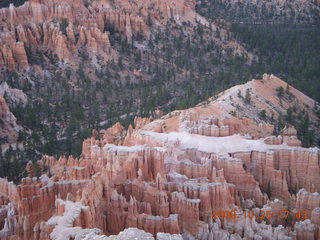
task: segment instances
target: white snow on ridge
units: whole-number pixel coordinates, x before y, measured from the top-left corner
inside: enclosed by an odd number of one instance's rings
[[[148,149],[154,149],[158,151],[163,151],[165,150],[161,147],[151,147],[144,145],[125,146],[110,144],[106,144],[103,148],[103,150],[105,150],[109,152],[117,152],[115,151],[124,152],[135,152],[142,151]],[[95,149],[97,151],[101,149],[96,145],[95,145],[91,147],[91,149]]]
[[[74,221],[79,217],[82,210],[88,209],[88,207],[83,205],[79,202],[64,201],[60,199],[56,199],[59,203],[65,206],[65,211],[63,216],[56,216],[52,217],[47,221],[47,225],[51,226],[55,226],[53,230],[50,235],[51,240],[69,240],[70,238],[77,239],[81,239],[85,236],[89,234],[100,234],[103,232],[99,229],[83,229],[80,227],[73,227]]]
[[[182,236],[180,234],[158,233],[157,234],[155,239],[152,235],[152,234],[136,228],[128,228],[121,232],[117,235],[106,236],[102,235],[97,235],[94,233],[90,233],[80,239],[82,240],[156,240],[183,240]]]
[[[240,135],[236,135],[224,137],[212,137],[199,135],[195,134],[191,134],[186,132],[180,132],[160,133],[142,130],[138,133],[149,136],[160,142],[174,142],[179,141],[182,149],[197,149],[200,151],[210,153],[215,153],[223,155],[229,153],[249,151],[265,151],[276,149],[294,149],[300,147],[290,147],[284,144],[280,145],[269,145],[264,143],[264,139],[252,140]]]

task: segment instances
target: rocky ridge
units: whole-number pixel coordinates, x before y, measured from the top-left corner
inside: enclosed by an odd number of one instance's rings
[[[96,58],[98,54],[103,57],[105,62],[115,57],[115,53],[113,53],[109,39],[109,34],[106,30],[106,26],[110,26],[125,36],[128,42],[132,42],[133,35],[141,34],[147,36],[150,31],[147,24],[148,18],[152,18],[159,25],[164,24],[172,18],[179,22],[188,21],[194,22],[198,21],[206,25],[210,24],[194,11],[195,2],[181,0],[173,2],[151,1],[144,2],[138,1],[134,3],[126,0],[117,1],[117,5],[110,1],[94,1],[89,5],[85,5],[81,2],[72,0],[60,1],[36,0],[31,0],[26,2],[21,6],[16,8],[11,4],[9,8],[4,8],[0,10],[0,26],[2,30],[0,37],[1,48],[0,49],[0,68],[11,70],[19,70],[28,69],[33,63],[29,61],[31,52],[45,51],[45,60],[52,61],[52,56],[57,56],[62,62],[74,65],[79,63],[78,54],[78,49],[85,48],[89,50],[91,56]]]
[[[3,143],[11,143],[16,142],[18,137],[18,132],[23,128],[16,123],[16,119],[14,115],[10,112],[8,105],[4,98],[0,95],[0,127],[1,125],[0,136],[1,141],[0,143],[1,147]]]
[[[209,46],[200,45],[204,48],[210,48],[210,55],[225,65],[228,59],[243,56],[245,64],[250,63],[255,59],[254,55],[246,51],[242,45],[228,38],[227,30],[208,21],[195,11],[195,1],[178,0],[173,2],[154,1],[134,1],[122,0],[117,2],[104,0],[93,1],[57,0],[31,0],[18,7],[12,6],[0,9],[0,95],[3,94],[11,109],[15,110],[19,123],[23,128],[19,145],[36,145],[28,158],[35,160],[38,154],[45,153],[53,154],[53,148],[58,148],[59,153],[70,152],[80,154],[80,146],[83,138],[88,137],[88,129],[100,125],[109,125],[118,118],[131,119],[133,114],[149,115],[152,108],[159,106],[166,111],[172,108],[170,104],[177,103],[182,97],[185,90],[174,86],[188,81],[185,74],[190,74],[190,68],[177,63],[177,59],[185,58],[183,49],[179,50],[172,45],[177,44],[177,39],[182,39],[181,46],[187,46],[187,35],[192,40],[187,51],[197,56],[187,58],[191,62],[199,62],[197,51],[192,49],[200,46],[199,41]],[[146,97],[142,97],[141,90],[146,84],[154,100],[149,103],[145,102]],[[161,63],[171,77],[164,74],[158,79]],[[75,144],[71,144],[78,135],[85,135]],[[66,140],[70,143],[68,149],[60,142]],[[55,112],[65,113],[67,117],[61,118]],[[221,30],[221,38],[212,33]],[[215,85],[207,80],[201,84]],[[175,51],[166,50],[170,44]],[[80,128],[74,128],[72,123],[79,124]],[[199,37],[198,30],[203,32],[203,36]],[[118,91],[123,91],[122,96],[117,95]],[[50,141],[54,143],[52,147],[48,146]],[[38,119],[37,123],[28,119]],[[220,67],[213,72],[218,72]],[[54,129],[52,133],[48,129]],[[198,67],[194,71],[198,72]]]
[[[301,0],[288,1],[284,0],[260,1],[239,1],[235,0],[231,1],[220,0],[218,1],[200,1],[198,7],[202,13],[207,11],[207,14],[212,14],[216,17],[220,17],[228,19],[232,21],[247,22],[260,24],[271,23],[271,24],[278,23],[286,23],[309,24],[307,23],[315,24],[319,24],[320,3],[319,1]]]
[[[0,207],[1,239],[87,239],[122,239],[135,237],[141,239],[290,239],[317,240],[319,232],[320,152],[318,148],[304,148],[299,145],[294,127],[286,127],[279,136],[270,137],[270,129],[259,122],[244,110],[235,116],[229,113],[231,104],[225,100],[234,92],[252,87],[252,96],[263,90],[265,94],[253,101],[257,105],[265,96],[273,107],[282,107],[274,97],[275,91],[283,82],[273,76],[264,75],[263,80],[256,80],[226,91],[218,97],[191,109],[176,111],[156,120],[137,118],[134,125],[125,130],[119,123],[104,131],[94,131],[91,137],[83,142],[82,154],[80,158],[62,157],[58,159],[46,155],[38,163],[44,174],[38,179],[33,176],[32,166],[28,165],[27,170],[30,176],[17,186],[1,178],[0,187]],[[228,210],[237,212],[238,219],[212,219],[212,210]],[[290,87],[291,92],[299,104],[308,104],[310,109],[315,103],[301,93]],[[288,209],[289,213],[287,220],[276,215],[269,219],[263,219],[263,211],[277,212]],[[253,211],[255,217],[249,218],[243,211]],[[296,217],[305,210],[306,217]]]

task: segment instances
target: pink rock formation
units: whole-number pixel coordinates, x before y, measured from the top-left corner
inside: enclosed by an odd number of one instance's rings
[[[281,131],[280,135],[281,133],[281,136],[295,136],[297,135],[297,131],[296,130],[293,126],[287,126]]]
[[[28,177],[32,178],[34,175],[34,167],[31,161],[30,160],[27,164],[26,169],[25,167],[25,171],[28,173]]]
[[[314,239],[315,240],[319,239],[319,227],[311,223],[310,219],[296,223],[294,227],[296,234],[296,239],[299,240],[305,240],[303,239],[309,240],[310,238],[310,240]]]
[[[170,204],[171,206],[171,211],[174,213],[178,214],[182,230],[185,230],[191,232],[189,233],[197,234],[200,222],[199,219],[200,215],[199,211],[200,205],[200,199],[192,199],[186,198],[183,192],[173,192],[171,196],[172,200]]]
[[[311,219],[312,223],[320,227],[320,209],[318,206],[316,209],[315,207],[312,211],[311,215]]]
[[[268,201],[267,204],[263,206],[259,213],[259,217],[258,219],[262,221],[263,220],[271,222],[272,226],[276,227],[276,226],[280,225],[285,226],[286,222],[289,217],[290,212],[284,204],[284,202],[277,199],[273,200],[275,201]],[[286,214],[288,214],[287,219],[286,216],[285,218]],[[270,216],[271,214],[271,218],[270,220]]]
[[[112,58],[110,52],[111,46],[109,40],[109,35],[104,26],[111,26],[128,40],[128,42],[132,42],[132,38],[138,34],[148,36],[149,32],[147,22],[150,17],[159,24],[164,24],[172,18],[180,18],[194,22],[199,17],[195,10],[195,3],[190,3],[190,1],[180,0],[173,3],[164,3],[160,1],[149,1],[151,2],[138,1],[134,2],[126,0],[118,1],[116,6],[113,1],[100,0],[91,2],[87,2],[88,6],[82,2],[71,0],[58,1],[58,0],[31,0],[19,7],[15,7],[11,4],[9,8],[4,8],[0,10],[0,19],[4,19],[0,24],[2,31],[0,38],[0,67],[4,67],[10,70],[29,68],[30,64],[28,60],[27,49],[31,55],[36,49],[49,50],[61,60],[74,64],[78,64],[77,50],[82,47],[87,47],[90,53],[94,58],[96,54],[103,56],[105,60]],[[207,23],[203,18],[202,21]]]
[[[291,136],[281,136],[283,135],[276,137],[274,136],[266,138],[264,142],[267,144],[274,145],[278,145],[285,144],[289,146],[301,146],[301,141],[295,136],[297,135]]]
[[[48,239],[63,235],[70,238],[76,238],[83,235],[88,239],[109,238],[101,235],[118,234],[122,237],[124,229],[133,227],[155,235],[160,232],[171,234],[189,234],[199,239],[286,239],[293,236],[297,239],[318,240],[320,216],[319,211],[319,194],[313,192],[320,191],[320,154],[317,148],[303,148],[298,145],[294,129],[286,128],[279,137],[269,137],[269,127],[260,131],[261,123],[228,115],[229,109],[223,111],[223,101],[218,99],[215,103],[186,110],[176,111],[157,120],[136,118],[134,129],[131,125],[127,130],[118,123],[112,127],[103,131],[93,131],[93,136],[83,142],[83,150],[80,158],[73,158],[44,156],[38,163],[44,174],[41,178],[26,178],[17,186],[0,178],[0,236],[5,239]],[[235,211],[236,219],[212,219],[212,210],[223,211]],[[288,210],[291,218],[303,210],[308,213],[307,219],[284,219],[279,216],[281,210]],[[261,221],[262,211],[278,212],[268,222]],[[248,208],[253,211],[252,220],[244,211],[248,212]],[[32,166],[28,163],[27,170],[32,177]],[[240,136],[245,130],[253,136]],[[6,105],[1,104],[3,111],[8,111]],[[228,90],[224,93],[228,96],[234,91]],[[265,81],[278,82],[266,77]],[[69,28],[68,38],[73,39]],[[257,88],[262,83],[253,83]]]
[[[46,177],[43,177],[40,181],[35,178],[25,178],[19,186],[16,186],[3,180],[1,184],[0,195],[8,196],[10,200],[17,210],[13,213],[17,220],[16,224],[17,228],[9,235],[19,234],[22,239],[29,239],[33,234],[33,228],[35,224],[41,221],[46,220],[51,217],[54,209],[55,196],[58,194],[65,199],[68,193],[72,193],[76,195],[76,192],[82,188],[85,184],[85,182],[78,182],[74,181],[68,182],[60,182],[54,183]],[[6,221],[11,221],[10,218],[6,218]]]
[[[298,193],[297,194],[297,198],[295,208],[296,211],[307,211],[309,218],[310,218],[312,210],[320,207],[320,194],[317,192],[311,193],[307,191],[304,189],[300,189]]]
[[[4,98],[0,95],[0,137],[1,141],[0,145],[6,143],[12,143],[16,141],[18,137],[18,133],[21,129],[21,127],[17,125],[15,116],[11,113],[7,104]]]

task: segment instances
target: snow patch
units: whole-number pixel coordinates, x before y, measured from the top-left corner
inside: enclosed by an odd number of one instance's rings
[[[69,240],[70,238],[77,239],[83,239],[86,235],[91,234],[100,234],[103,232],[99,229],[83,229],[80,227],[73,227],[74,222],[80,215],[83,210],[86,210],[90,207],[84,206],[79,202],[65,201],[60,199],[56,199],[58,203],[65,206],[65,211],[63,216],[56,216],[52,217],[47,221],[47,225],[51,226],[55,226],[53,230],[50,235],[51,240]]]
[[[142,130],[138,132],[142,135],[149,136],[159,141],[164,143],[175,142],[180,142],[180,149],[196,149],[203,152],[210,153],[215,153],[225,155],[229,153],[251,151],[261,151],[265,152],[273,149],[296,148],[283,145],[268,145],[264,143],[265,139],[253,140],[249,139],[245,136],[237,135],[222,137],[211,137],[194,134],[183,132],[160,133]]]

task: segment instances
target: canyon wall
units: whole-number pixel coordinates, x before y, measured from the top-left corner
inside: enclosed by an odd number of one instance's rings
[[[88,239],[108,239],[108,235],[144,234],[157,239],[165,237],[212,239],[289,239],[318,240],[320,217],[320,196],[320,153],[318,148],[302,148],[297,138],[295,129],[289,126],[283,129],[280,136],[270,136],[268,127],[258,132],[262,125],[249,119],[230,117],[227,113],[228,109],[223,112],[218,98],[213,103],[171,113],[155,120],[151,118],[138,118],[126,129],[118,123],[106,130],[92,131],[92,136],[83,142],[82,155],[78,158],[44,156],[38,163],[43,175],[39,178],[33,177],[36,171],[31,161],[25,168],[29,176],[18,185],[8,182],[4,179],[0,179],[0,239],[35,239],[67,239],[82,236]],[[247,135],[241,135],[247,128],[251,128]],[[4,112],[9,110],[3,105]],[[215,217],[213,213],[221,215]]]

